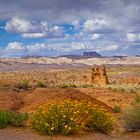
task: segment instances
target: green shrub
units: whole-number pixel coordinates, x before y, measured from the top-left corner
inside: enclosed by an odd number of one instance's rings
[[[12,118],[12,113],[10,112],[4,111],[0,111],[0,128],[5,128],[10,122]]]
[[[69,84],[68,87],[75,88],[77,87],[76,84]]]
[[[11,125],[14,126],[20,127],[25,125],[25,123],[28,118],[28,114],[26,113],[21,113],[15,112],[13,113],[12,114]]]
[[[32,129],[34,129],[41,133],[51,135],[61,134],[62,135],[69,135],[75,133],[81,133],[87,131],[92,131],[96,130],[105,133],[110,133],[113,128],[113,118],[112,114],[107,112],[104,108],[98,107],[94,105],[90,102],[84,101],[79,101],[65,100],[67,101],[53,103],[49,104],[43,105],[37,109],[35,113],[32,115],[30,123]]]
[[[19,82],[15,87],[19,89],[28,89],[29,87],[29,81],[27,80],[23,80]]]
[[[46,85],[41,81],[37,81],[36,87],[46,87]]]
[[[74,88],[78,87],[74,84],[62,84],[57,86],[60,88]]]
[[[124,118],[127,130],[128,129],[135,130],[139,130],[140,128],[140,106],[134,106],[133,109],[129,110],[127,110],[124,114]]]
[[[8,111],[0,111],[0,128],[4,128],[8,126],[8,125],[15,126],[24,126],[25,121],[28,119],[28,114],[26,113],[20,113]]]
[[[93,88],[95,86],[88,84],[83,84],[78,86],[82,88],[87,88],[92,87]]]
[[[135,130],[139,130],[140,128],[140,96],[137,95],[135,98],[135,102],[133,103],[134,105],[132,109],[126,110],[126,112],[124,114],[124,119],[126,124],[126,128],[128,129]]]
[[[136,95],[135,100],[135,104],[139,104],[140,102],[140,96],[138,95]]]
[[[115,105],[113,109],[114,113],[120,113],[121,111],[121,107],[116,105]]]

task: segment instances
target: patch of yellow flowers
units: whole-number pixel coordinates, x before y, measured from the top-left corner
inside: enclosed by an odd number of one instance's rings
[[[53,135],[59,134],[64,135],[69,135],[75,133],[81,133],[86,131],[90,132],[96,130],[105,133],[110,133],[113,128],[113,123],[114,119],[113,115],[102,107],[99,107],[99,106],[85,100],[83,101],[66,100],[64,101],[41,105],[32,116],[30,123],[32,128],[44,134]]]

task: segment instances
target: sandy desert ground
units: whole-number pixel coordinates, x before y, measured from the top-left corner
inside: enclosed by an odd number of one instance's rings
[[[55,100],[74,99],[79,100],[86,99],[100,105],[104,106],[107,110],[112,111],[115,106],[119,106],[121,109],[121,113],[114,114],[117,116],[117,125],[116,123],[117,130],[110,136],[98,133],[94,134],[90,134],[85,136],[80,137],[54,137],[42,136],[35,134],[29,130],[25,128],[18,129],[14,128],[7,128],[0,131],[0,140],[12,140],[23,140],[28,138],[29,140],[36,139],[34,140],[43,139],[69,140],[73,139],[86,140],[98,139],[103,140],[114,140],[118,139],[123,140],[127,139],[130,140],[136,140],[140,139],[140,132],[127,132],[124,127],[124,124],[122,118],[122,112],[126,109],[132,107],[135,97],[140,95],[140,57],[114,58],[99,58],[77,59],[74,60],[66,58],[42,58],[28,58],[18,59],[1,58],[0,61],[0,110],[13,110],[15,111],[32,113],[37,106],[41,105],[46,102],[50,102]],[[96,65],[100,65],[102,64],[106,64],[106,69],[107,73],[110,83],[109,85],[98,85],[96,84],[91,86],[91,68]],[[16,88],[15,84],[17,84],[22,80],[29,80],[29,88],[25,90]],[[36,83],[39,81],[43,82],[47,86],[44,88],[36,87]],[[70,87],[65,86],[70,84]],[[23,137],[21,138],[21,134]]]

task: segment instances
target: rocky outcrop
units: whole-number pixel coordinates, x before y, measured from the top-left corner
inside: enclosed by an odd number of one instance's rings
[[[105,65],[103,65],[100,72],[99,67],[94,68],[93,66],[92,71],[91,80],[91,84],[102,84],[100,85],[105,84],[109,84],[109,82],[108,77],[106,73],[106,69]]]

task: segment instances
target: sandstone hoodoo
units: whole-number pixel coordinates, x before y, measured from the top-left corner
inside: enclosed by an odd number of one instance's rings
[[[106,73],[106,69],[105,65],[103,65],[101,70],[100,72],[99,67],[94,68],[93,66],[92,70],[91,81],[91,84],[109,84],[109,82],[108,77]]]

